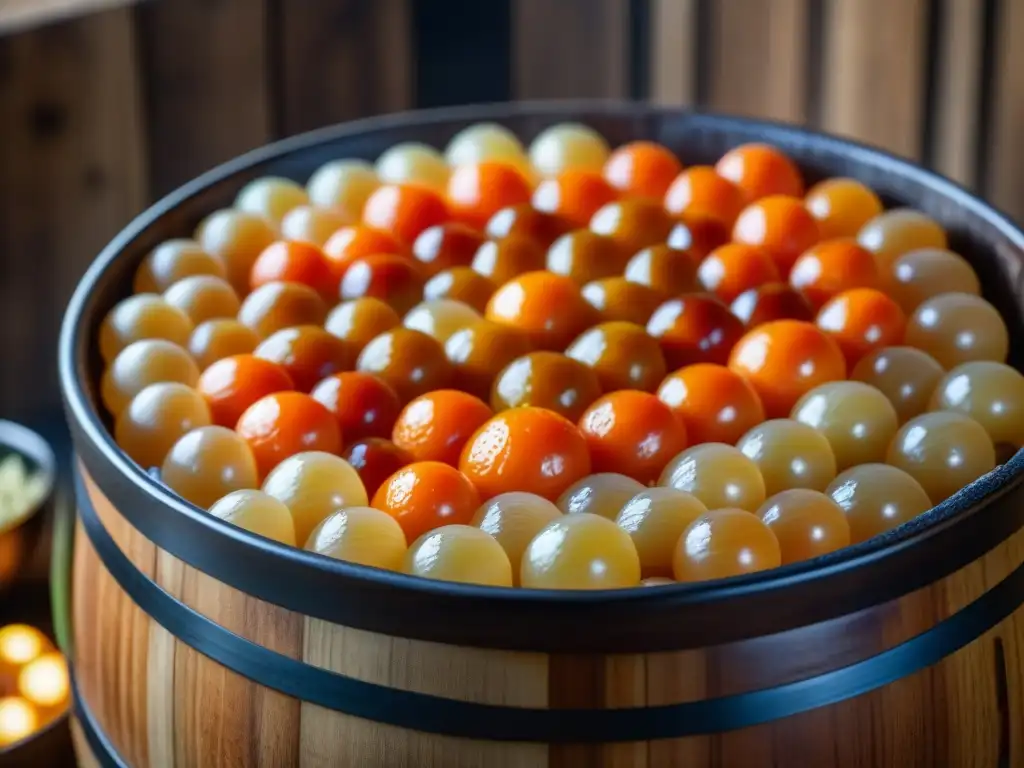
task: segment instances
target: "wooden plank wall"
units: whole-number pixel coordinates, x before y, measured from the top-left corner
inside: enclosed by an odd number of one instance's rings
[[[340,120],[411,108],[508,99],[579,97],[637,98],[804,123],[874,143],[928,164],[978,190],[1007,211],[1024,219],[1024,174],[1017,146],[1024,116],[1024,0],[487,0],[148,0],[0,38],[0,416],[35,422],[58,407],[53,347],[61,310],[78,277],[103,244],[146,204],[208,167],[270,140]]]

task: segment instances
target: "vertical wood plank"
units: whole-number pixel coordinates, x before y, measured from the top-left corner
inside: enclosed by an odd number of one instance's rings
[[[1018,0],[1000,0],[994,66],[995,82],[992,91],[992,128],[987,140],[988,145],[985,194],[989,200],[1016,218],[1024,218],[1024,178],[1019,149],[1021,128],[1024,124],[1024,50],[1019,43],[1024,32],[1024,4]]]
[[[808,72],[807,65],[810,35],[809,20],[809,0],[753,0],[744,3],[718,2],[710,4],[711,39],[708,78],[708,106],[721,111],[798,122],[806,120]]]
[[[41,419],[59,406],[54,348],[62,312],[83,270],[107,241],[143,207],[146,197],[146,175],[134,53],[135,43],[130,11],[122,9],[0,40],[0,314],[0,359],[5,371],[17,371],[17,376],[0,376],[0,413],[22,420]]]
[[[280,2],[282,116],[281,123],[284,134],[292,134],[336,122],[409,108],[412,104],[411,13],[408,0],[339,0],[330,3],[312,2]]]
[[[629,9],[627,0],[560,0],[554,3],[549,0],[515,0],[513,10],[513,96],[520,99],[605,97],[620,98],[628,96],[630,81],[628,65],[629,41]]]
[[[147,109],[152,192],[157,197],[222,162],[267,142],[271,138],[269,94],[267,78],[268,60],[265,0],[176,0],[172,2],[146,2],[137,9]]]
[[[915,159],[921,156],[921,146],[927,47],[927,0],[829,0],[826,7],[826,17],[823,88],[823,122],[826,130],[862,140]]]
[[[697,50],[697,0],[652,0],[650,16],[651,49],[650,54],[651,98],[655,103],[667,105],[691,105],[696,101],[698,69]]]
[[[977,142],[981,139],[982,106],[982,68],[983,64],[985,3],[972,0],[940,0],[942,27],[939,31],[939,49],[936,54],[938,65],[936,92],[935,115],[929,117],[935,121],[935,149],[933,163],[936,170],[968,186],[976,184],[978,170],[975,166]]]

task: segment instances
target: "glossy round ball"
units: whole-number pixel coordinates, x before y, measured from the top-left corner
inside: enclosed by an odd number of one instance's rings
[[[197,428],[184,435],[174,444],[162,463],[160,474],[161,482],[184,499],[205,510],[229,493],[238,490],[258,488],[259,480],[255,459],[247,443],[232,430],[218,426],[207,426]]]
[[[426,228],[415,240],[412,250],[413,255],[421,267],[421,272],[428,278],[443,270],[461,266],[470,266],[475,254],[485,241],[484,236],[476,230],[458,222],[447,222]]]
[[[911,313],[926,300],[944,293],[956,292],[980,295],[981,289],[979,279],[971,266],[964,258],[949,250],[933,248],[923,248],[905,253],[893,262],[886,287],[891,297],[899,303],[906,313]]]
[[[996,309],[981,297],[965,293],[946,293],[930,298],[919,305],[908,321],[905,336],[906,344],[918,348],[931,355],[947,370],[967,362],[982,360],[1005,362],[1009,347],[1009,335],[1006,324]]]
[[[908,421],[895,436],[889,448],[886,463],[904,470],[918,481],[934,504],[938,504],[994,468],[996,463],[994,446],[985,428],[968,416],[957,412],[941,411],[923,414]]]
[[[513,583],[512,566],[505,552],[497,541],[487,533],[473,526],[450,524],[429,532],[412,544],[406,554],[402,570],[415,576],[445,581],[496,587],[511,587]]]
[[[628,534],[608,519],[595,515],[581,513],[562,517],[550,523],[536,535],[524,552],[521,564],[521,583],[523,587],[538,589],[611,589],[633,587],[639,584],[641,576],[639,556]]]
[[[405,451],[397,447],[390,440],[377,437],[367,437],[347,443],[340,457],[349,462],[359,475],[369,497],[372,498],[387,479],[404,467],[412,463],[412,457]]]
[[[568,488],[557,500],[557,506],[562,513],[569,514],[589,513],[598,515],[614,521],[626,503],[644,490],[644,485],[632,478],[622,474],[607,472],[600,472],[583,478]]]
[[[265,338],[279,330],[298,325],[323,325],[328,312],[328,308],[322,297],[313,289],[300,283],[272,282],[263,285],[256,289],[245,298],[238,313],[238,320],[255,331],[261,338]]]
[[[446,525],[469,523],[480,504],[480,496],[468,478],[450,465],[439,462],[427,461],[409,464],[396,472],[382,484],[373,497],[371,505],[393,516],[404,531],[408,541],[413,541],[428,532]]]
[[[1007,445],[1017,449],[1024,445],[1024,376],[1018,371],[1005,364],[986,361],[977,361],[964,364],[953,369],[939,382],[931,397],[930,410],[954,411],[967,415],[983,426],[995,445]]]
[[[456,332],[482,319],[479,313],[467,304],[451,299],[442,299],[422,302],[408,311],[403,320],[404,327],[425,333],[443,344]]]
[[[352,300],[367,297],[379,298],[403,315],[421,300],[425,280],[417,264],[406,256],[390,255],[378,255],[362,258],[352,263],[346,271],[340,285],[340,295],[343,300]]]
[[[709,218],[717,221],[727,228],[731,228],[740,212],[746,203],[746,196],[743,190],[731,181],[720,175],[710,166],[691,166],[680,173],[672,182],[666,192],[664,200],[664,208],[671,214],[686,218]]]
[[[522,274],[544,269],[545,253],[540,244],[523,236],[509,236],[497,241],[485,241],[474,255],[470,266],[474,271],[500,285]]]
[[[253,264],[264,249],[277,239],[277,234],[271,223],[259,215],[235,210],[222,210],[208,216],[196,234],[196,239],[205,251],[221,260],[226,270],[226,278],[240,296],[248,292],[250,275]]]
[[[449,141],[444,154],[449,166],[455,167],[489,160],[509,162],[525,168],[529,165],[523,146],[519,140],[509,129],[495,123],[486,122],[474,124],[460,131]]]
[[[690,524],[708,511],[704,504],[691,494],[668,487],[655,487],[642,490],[624,505],[615,520],[616,524],[630,535],[640,559],[642,575],[647,578],[672,575],[672,563],[676,544]]]
[[[494,415],[491,408],[477,397],[457,390],[435,390],[412,400],[400,413],[395,423],[392,433],[393,442],[408,453],[416,461],[437,461],[457,466],[464,445],[482,424]]]
[[[373,256],[386,255],[408,255],[406,245],[390,232],[363,224],[356,224],[338,229],[324,244],[322,252],[327,265],[334,279],[336,286],[340,284],[350,266],[358,260]]]
[[[440,194],[428,188],[415,184],[384,184],[376,189],[368,198],[362,212],[362,223],[391,233],[403,244],[411,245],[420,233],[429,227],[442,223],[450,217],[447,206]]]
[[[650,336],[642,326],[620,321],[602,323],[592,327],[579,336],[566,348],[565,355],[586,365],[594,370],[603,390],[607,392],[623,389],[631,389],[652,392],[665,376],[666,370],[665,360],[658,342]]]
[[[99,333],[99,348],[104,361],[108,363],[133,342],[149,339],[163,339],[185,348],[194,327],[186,313],[170,304],[157,294],[137,294],[121,301],[110,310],[102,322]]]
[[[180,383],[166,382],[153,384],[142,389],[116,419],[114,433],[116,444],[143,469],[159,468],[172,447],[183,435],[196,428],[212,424],[209,408],[201,395],[192,388]]]
[[[731,303],[730,310],[749,328],[754,328],[768,322],[780,320],[814,321],[815,310],[803,294],[784,283],[770,283],[754,289],[750,289],[741,294]]]
[[[546,269],[551,272],[569,277],[581,285],[594,280],[622,275],[630,256],[620,245],[607,236],[598,235],[586,229],[578,229],[563,235],[552,244],[546,253]]]
[[[782,564],[781,548],[775,534],[757,515],[738,508],[722,508],[712,510],[698,518],[689,525],[677,543],[673,557],[673,577],[680,582],[698,582],[739,576],[778,567]]]
[[[384,301],[378,298],[368,296],[340,303],[331,310],[324,323],[325,330],[348,344],[357,354],[373,339],[385,332],[400,326],[402,321],[400,315]]]
[[[197,325],[189,340],[188,351],[201,370],[205,369],[220,359],[240,354],[248,354],[254,351],[260,340],[255,331],[232,318],[220,318],[205,321]]]
[[[254,357],[277,363],[286,371],[297,389],[303,392],[309,392],[324,378],[339,371],[350,370],[354,365],[356,355],[354,349],[345,342],[318,326],[301,325],[279,330],[263,340],[253,353]]]
[[[504,208],[494,214],[487,224],[485,232],[488,239],[499,240],[509,237],[523,237],[535,241],[543,248],[547,248],[559,237],[573,228],[570,224],[557,216],[537,210],[531,205],[525,203]]]
[[[256,401],[270,394],[295,389],[295,384],[288,372],[280,363],[250,354],[241,354],[218,360],[202,372],[196,387],[209,406],[213,422],[225,427],[234,428],[243,412]]]
[[[948,246],[945,230],[935,221],[921,212],[907,208],[896,208],[884,212],[867,222],[856,235],[859,244],[874,253],[883,274],[889,274],[892,266],[896,259],[909,251],[925,248],[935,248],[944,249]]]
[[[778,320],[763,324],[750,331],[735,344],[728,361],[729,368],[747,379],[757,392],[768,417],[775,418],[788,415],[799,398],[819,384],[846,378],[846,363],[840,348],[830,337],[810,323],[792,320]]]
[[[794,264],[789,276],[789,282],[792,287],[802,292],[816,309],[840,293],[854,288],[880,288],[883,281],[873,254],[850,238],[840,238],[821,241],[800,256]]]
[[[842,508],[829,496],[819,491],[804,489],[790,489],[769,497],[756,514],[767,525],[778,541],[783,565],[804,561],[836,551],[850,545],[851,541],[850,524]]]
[[[281,221],[281,236],[287,240],[303,242],[322,247],[334,233],[358,220],[358,217],[353,217],[334,209],[311,205],[301,205],[288,212]]]
[[[689,216],[683,220],[675,222],[665,241],[669,247],[686,251],[698,263],[715,249],[730,242],[730,228],[714,218]]]
[[[871,288],[856,288],[838,294],[823,305],[816,319],[816,325],[838,343],[851,369],[864,356],[876,350],[902,344],[908,321],[900,306],[883,292]]]
[[[605,204],[590,219],[589,228],[596,233],[610,237],[620,244],[624,251],[632,254],[644,248],[666,242],[676,220],[661,207],[660,200],[632,197]]]
[[[427,281],[423,289],[423,300],[453,299],[465,303],[480,313],[484,312],[490,298],[497,289],[497,284],[491,279],[478,273],[469,267],[456,267],[439,272]]]
[[[380,181],[371,165],[361,160],[340,160],[329,162],[322,166],[312,175],[307,184],[307,192],[313,204],[338,211],[352,220],[359,220],[368,197],[380,186]]]
[[[532,192],[531,185],[518,168],[506,163],[493,160],[455,166],[448,181],[446,192],[448,209],[451,217],[478,230],[482,230],[494,214],[505,207],[530,202]]]
[[[554,502],[574,482],[591,473],[591,463],[586,441],[574,423],[555,413],[535,406],[510,409],[496,415],[482,426],[468,441],[460,457],[459,468],[472,481],[484,501],[510,491],[532,492]]]
[[[298,206],[308,204],[310,199],[304,188],[292,180],[278,177],[263,177],[250,182],[239,192],[235,200],[235,209],[265,217],[277,227],[288,212]]]
[[[837,474],[836,460],[828,439],[821,433],[806,424],[789,419],[772,419],[755,427],[739,440],[736,447],[758,467],[764,480],[766,492],[769,497],[785,490],[800,488],[823,491]]]
[[[883,207],[877,195],[868,187],[855,179],[837,177],[824,180],[813,186],[807,193],[805,199],[805,206],[818,222],[819,230],[823,239],[855,237],[866,223],[882,213]]]
[[[334,275],[323,252],[319,247],[307,242],[297,241],[278,240],[263,250],[254,263],[250,275],[250,288],[254,289],[271,282],[286,282],[299,283],[310,287],[322,296],[325,301],[332,301],[337,297],[338,281]]]
[[[567,170],[574,169],[601,171],[610,153],[610,149],[606,140],[596,131],[588,126],[578,123],[560,123],[544,129],[532,142],[529,149],[529,158],[535,171],[542,176],[554,176]]]
[[[662,200],[670,185],[682,170],[682,165],[673,153],[664,146],[648,141],[633,141],[619,147],[612,152],[605,163],[603,170],[604,177],[611,185],[625,194]]]
[[[309,450],[297,453],[284,459],[266,477],[262,486],[263,492],[283,503],[290,509],[294,521],[296,540],[303,543],[308,541],[313,530],[330,515],[342,509],[367,505],[367,493],[356,470],[342,458],[323,451]]]
[[[542,271],[537,271],[524,274],[502,285],[489,300],[484,316],[489,320],[517,328],[525,332],[535,348],[561,351],[577,336],[594,322],[596,312],[582,297],[579,286],[570,278]]]
[[[313,531],[304,546],[307,550],[339,560],[391,571],[401,571],[407,549],[405,534],[394,518],[379,510],[366,506],[351,506],[328,515]]]
[[[210,275],[199,275],[185,278],[173,284],[164,292],[163,297],[165,301],[185,314],[197,326],[207,320],[225,318],[234,319],[240,308],[241,303],[234,289],[223,279]]]
[[[509,492],[497,496],[482,505],[474,515],[471,524],[493,537],[506,553],[512,566],[513,585],[520,586],[520,566],[524,552],[531,541],[546,525],[562,517],[562,511],[550,501],[534,494],[522,492]]]
[[[250,532],[288,546],[296,546],[295,526],[291,512],[286,505],[274,498],[258,490],[246,489],[231,492],[214,503],[209,510],[210,515]]]
[[[928,410],[929,401],[937,385],[944,375],[944,370],[934,358],[919,349],[907,346],[896,346],[878,350],[863,357],[850,374],[850,379],[867,383],[882,392],[894,407],[900,424]]]
[[[136,293],[154,293],[164,291],[175,283],[187,277],[202,275],[214,276],[223,279],[226,275],[226,268],[221,260],[207,252],[194,240],[186,239],[174,239],[166,241],[151,251],[144,260],[136,273],[133,288]]]
[[[323,379],[311,391],[310,396],[329,410],[336,418],[346,443],[368,437],[385,437],[389,438],[402,406],[399,396],[389,384],[376,376],[363,372],[349,371],[334,374]]]
[[[454,370],[453,379],[458,382],[459,388],[484,400],[490,400],[493,383],[502,370],[514,360],[530,353],[532,346],[524,333],[513,327],[480,319],[453,333],[445,343],[445,353]]]
[[[898,417],[894,407],[881,391],[859,381],[839,381],[822,384],[808,392],[794,406],[791,418],[815,429],[824,435],[832,448],[838,471],[860,464],[884,461],[889,444],[899,427]]]
[[[716,172],[739,187],[745,194],[748,200],[753,201],[772,195],[787,195],[800,198],[804,191],[804,185],[799,171],[794,163],[779,150],[766,144],[756,143],[749,143],[735,147],[724,154],[715,165]]]
[[[560,353],[545,351],[528,353],[510,362],[495,378],[490,397],[490,403],[495,412],[526,406],[545,408],[576,422],[588,406],[600,397],[602,390],[597,373],[585,364]]]
[[[801,198],[779,195],[772,195],[760,199],[751,204],[740,213],[733,228],[732,239],[737,242],[759,247],[768,253],[774,261],[781,276],[786,277],[800,255],[821,240],[816,221],[804,207]]]
[[[719,442],[732,445],[745,433],[765,419],[764,409],[756,391],[743,377],[724,366],[710,363],[699,363],[676,370],[661,381],[656,392],[658,398],[672,409],[685,425],[690,444]]]
[[[744,329],[742,322],[718,299],[706,295],[690,294],[671,299],[660,306],[651,317],[647,325],[647,333],[659,341],[669,370],[701,362],[724,364],[743,335]]]
[[[658,485],[686,492],[696,497],[709,509],[736,507],[753,512],[763,503],[766,497],[765,482],[757,465],[734,446],[721,443],[706,443],[690,447],[674,458],[666,467],[658,481]]]
[[[357,359],[356,370],[379,376],[395,390],[402,402],[407,402],[424,393],[448,386],[452,380],[453,370],[440,343],[426,334],[405,328],[396,328],[379,335],[366,345]]]
[[[746,291],[766,283],[778,282],[780,278],[777,267],[767,252],[757,247],[738,243],[730,243],[717,248],[701,261],[696,274],[699,282],[704,289],[715,294],[723,301],[729,303]]]
[[[857,544],[889,531],[931,509],[932,503],[919,482],[901,469],[882,463],[857,465],[839,474],[825,491],[844,511],[850,528],[852,544]]]
[[[115,419],[128,405],[135,396],[149,385],[164,382],[176,382],[191,387],[196,386],[200,373],[195,363],[186,351],[177,345],[161,339],[148,339],[131,343],[117,355],[105,371],[101,380],[100,394],[104,406]]]
[[[308,395],[300,392],[277,392],[257,400],[242,413],[235,428],[238,434],[249,444],[255,458],[260,478],[266,478],[274,468],[290,457],[310,451],[338,455],[344,440],[337,421],[329,410]],[[303,531],[297,516],[297,534],[300,540],[305,540],[308,530]]]
[[[556,216],[573,227],[586,227],[595,212],[606,204],[618,199],[619,191],[605,180],[598,172],[579,169],[573,169],[543,180],[538,184],[531,198],[531,204],[536,210]]]
[[[443,156],[434,148],[419,142],[404,142],[392,146],[379,156],[375,164],[375,170],[379,179],[384,183],[393,183],[397,184],[410,183],[420,184],[441,192],[445,189],[449,176],[449,168]]]
[[[654,311],[670,296],[650,286],[630,281],[623,277],[611,277],[588,283],[581,288],[582,297],[598,312],[600,321],[607,322],[618,321],[631,322],[645,327]]]
[[[665,244],[658,244],[643,249],[633,255],[626,264],[622,272],[625,279],[630,282],[637,283],[671,296],[701,290],[701,283],[698,274],[699,263],[689,252],[671,247]]]

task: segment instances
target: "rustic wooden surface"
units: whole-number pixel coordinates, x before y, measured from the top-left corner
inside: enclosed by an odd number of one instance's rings
[[[339,120],[424,106],[487,100],[584,96],[645,99],[799,122],[868,141],[924,162],[974,188],[1013,215],[1024,217],[1024,180],[1016,144],[1024,122],[1024,55],[1017,44],[1024,30],[1024,0],[736,0],[489,0],[486,8],[475,0],[347,0],[287,3],[282,0],[153,0],[133,5],[112,0],[0,0],[0,245],[0,364],[12,374],[0,377],[0,416],[34,422],[51,416],[58,403],[53,346],[62,308],[81,272],[105,242],[150,201],[218,163],[276,138]],[[18,17],[20,33],[1,34]],[[71,8],[93,14],[66,17]]]

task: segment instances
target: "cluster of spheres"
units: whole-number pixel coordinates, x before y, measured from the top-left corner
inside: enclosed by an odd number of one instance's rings
[[[29,737],[63,715],[69,705],[70,689],[68,669],[64,658],[44,634],[34,627],[22,624],[11,624],[0,628],[0,749],[11,746]]]
[[[232,208],[211,213],[188,239],[169,240],[153,250],[137,270],[134,291],[106,316],[97,341],[106,366],[100,391],[122,450],[186,500],[253,533],[341,560],[447,581],[521,588],[601,589],[718,579],[805,560],[878,536],[929,509],[996,467],[997,456],[1024,443],[1024,377],[1007,365],[1008,333],[1002,316],[983,298],[973,266],[948,247],[947,232],[926,214],[906,208],[885,209],[874,191],[850,178],[829,178],[807,189],[797,166],[780,150],[760,143],[736,146],[712,165],[685,166],[666,146],[640,140],[614,148],[588,126],[561,123],[542,132],[528,148],[498,124],[478,124],[457,133],[443,152],[419,143],[396,144],[375,161],[339,160],[319,168],[304,186],[284,178],[257,178],[242,189]]]

